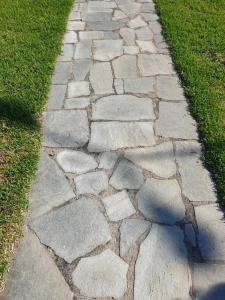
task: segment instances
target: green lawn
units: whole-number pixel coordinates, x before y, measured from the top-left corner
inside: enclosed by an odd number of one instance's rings
[[[225,206],[225,0],[156,0],[157,8],[162,23],[166,38],[170,46],[176,68],[180,75],[187,95],[190,100],[190,110],[197,121],[199,125],[199,131],[204,147],[204,156],[203,158],[215,181],[219,197]]]
[[[66,26],[66,20],[72,4],[73,0],[0,0],[0,116],[0,288],[3,282],[3,274],[7,268],[10,256],[13,251],[13,246],[20,235],[21,225],[23,218],[23,214],[27,207],[27,192],[36,166],[40,144],[39,124],[38,119],[46,101],[55,60],[60,51],[61,40]]]

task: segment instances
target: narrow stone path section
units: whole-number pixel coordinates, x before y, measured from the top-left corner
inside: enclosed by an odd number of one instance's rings
[[[43,118],[43,144],[37,176],[30,193],[30,206],[25,227],[25,232],[9,274],[4,295],[4,300],[73,300],[96,299],[153,300],[223,299],[225,292],[225,225],[223,214],[218,205],[212,182],[200,159],[201,151],[195,122],[190,115],[184,93],[174,69],[168,47],[163,37],[153,0],[112,0],[106,1],[76,0],[70,15],[61,53],[57,61],[48,102]]]

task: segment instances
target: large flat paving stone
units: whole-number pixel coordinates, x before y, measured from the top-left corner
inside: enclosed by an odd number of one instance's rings
[[[140,3],[136,3],[132,1],[119,1],[119,7],[124,13],[130,17],[133,17],[140,11],[141,5]]]
[[[139,54],[138,57],[138,63],[140,71],[142,76],[149,76],[169,74],[173,74],[174,72],[172,65],[172,61],[170,57],[165,55],[159,54]],[[141,40],[144,38],[138,38]]]
[[[78,81],[82,81],[85,80],[86,77],[90,70],[92,64],[92,60],[90,59],[76,59],[74,62],[72,72],[73,70],[74,79]]]
[[[125,23],[123,20],[117,20],[115,21],[97,21],[93,22],[89,21],[86,26],[87,30],[97,30],[112,31],[120,29],[122,27],[124,27]]]
[[[15,259],[12,264],[11,269],[7,277],[7,284],[3,295],[3,299],[8,300],[32,300],[45,300],[49,299],[60,300],[73,300],[73,295],[69,288],[62,275],[53,261],[48,252],[40,243],[37,237],[29,231],[26,231],[25,234],[20,243]]]
[[[153,34],[149,27],[146,26],[135,30],[137,37],[137,39],[143,41],[149,41],[153,40]]]
[[[181,184],[184,195],[191,201],[196,202],[206,201],[209,202],[216,202],[217,200],[213,183],[210,177],[209,173],[204,167],[200,158],[201,154],[201,148],[198,142],[192,141],[176,142],[176,149],[175,153],[178,166],[179,172],[181,176]]]
[[[153,224],[150,233],[141,245],[136,264],[135,269],[134,300],[146,300],[153,299],[170,300],[174,299],[191,300],[189,293],[191,286],[191,274],[188,266],[187,253],[183,240],[184,239],[182,231],[178,227],[164,226]]]
[[[189,113],[187,103],[185,102],[173,103],[163,102],[159,102],[159,118],[156,122],[156,134],[163,137],[179,138],[186,139],[198,139],[196,123]]]
[[[67,86],[65,85],[52,85],[48,96],[47,110],[62,109],[63,105],[63,102],[66,94],[66,90]]]
[[[120,57],[115,59],[112,63],[114,71],[115,77],[118,78],[136,78],[138,77],[138,73],[136,61],[136,56],[132,55],[123,55]]]
[[[81,259],[72,275],[74,285],[79,288],[82,295],[88,297],[95,297],[99,298],[104,297],[112,297],[118,299],[122,298],[127,288],[127,281],[126,276],[128,269],[128,264],[127,264],[113,252],[109,248],[100,254],[95,256],[83,258]]]
[[[91,45],[92,47],[92,41],[88,40],[84,40],[77,43],[74,55],[74,59],[90,59],[92,56]]]
[[[95,169],[98,165],[94,158],[92,156],[80,151],[69,150],[65,150],[58,153],[57,157],[57,161],[63,170],[66,172],[79,174],[87,172]]]
[[[109,182],[114,188],[118,190],[127,189],[139,189],[142,184],[143,184],[144,180],[144,178],[141,172],[134,164],[129,161],[125,159],[122,159],[119,163],[112,175]]]
[[[129,28],[121,28],[120,30],[120,34],[124,41],[125,45],[130,46],[135,45],[135,31],[133,29]]]
[[[181,87],[178,78],[173,76],[158,76],[156,82],[156,86],[157,96],[162,99],[167,100],[185,100],[183,89]]]
[[[152,78],[138,78],[134,79],[124,79],[124,88],[125,92],[130,93],[148,94],[152,92],[154,92],[154,79]]]
[[[113,79],[112,70],[110,64],[111,63],[105,62],[101,63],[96,63],[93,65],[92,66],[90,72],[90,80],[92,87],[94,90],[95,94],[107,94],[114,93],[113,87]]]
[[[116,57],[121,56],[123,53],[123,40],[97,40],[93,42],[94,52],[94,58],[95,60],[104,61],[109,61]]]
[[[92,122],[91,127],[91,138],[87,149],[91,152],[98,152],[114,150],[127,147],[147,146],[151,146],[155,144],[154,132],[153,131],[153,126],[151,122],[116,122]]]
[[[42,243],[52,248],[56,254],[70,263],[77,258],[86,254],[93,250],[98,246],[103,245],[108,242],[111,238],[110,230],[107,222],[104,217],[95,204],[93,200],[84,197],[43,216],[30,225],[35,232]]]
[[[90,98],[88,97],[80,97],[76,98],[70,98],[65,100],[64,107],[66,109],[82,109],[88,107],[90,104]]]
[[[141,188],[136,195],[136,199],[138,202],[138,206],[139,210],[143,213],[145,217],[157,222],[168,224],[174,224],[177,222],[182,220],[185,216],[185,207],[182,200],[180,187],[175,179],[169,180],[160,180],[152,178],[151,179],[147,179],[145,183]]]
[[[32,185],[30,196],[30,209],[29,213],[32,217],[36,217],[44,213],[45,213],[53,208],[62,204],[74,197],[76,197],[69,183],[61,170],[57,165],[46,153],[42,152],[41,155],[37,173],[36,178]]]
[[[224,213],[222,212],[217,204],[210,204],[212,205],[207,205],[195,207],[195,214],[199,233],[197,234],[198,243],[202,256],[206,260],[210,260],[214,261],[225,260],[225,230]]]
[[[44,137],[43,145],[49,147],[76,147],[74,148],[80,147],[84,145],[88,142],[89,136],[89,129],[87,115],[86,111],[58,110],[60,111],[50,111],[43,114],[44,118],[43,125],[43,139]]]
[[[80,40],[88,40],[105,39],[119,39],[119,34],[117,32],[103,31],[84,31],[79,33]]]
[[[111,95],[113,96],[104,97],[99,100],[94,104],[92,106],[92,120],[120,120],[124,121],[145,120],[154,119],[155,117],[153,107],[152,100],[148,98],[139,98],[135,96],[129,95]]]
[[[74,82],[69,82],[68,87],[68,98],[78,97],[82,96],[86,96],[90,95],[89,82],[85,81],[72,81]]]
[[[167,142],[160,144],[153,147],[138,148],[134,149],[129,149],[125,151],[125,157],[130,160],[144,169],[149,171],[161,177],[166,178],[173,176],[176,172],[176,168],[175,159],[173,151],[173,146],[171,142]]]

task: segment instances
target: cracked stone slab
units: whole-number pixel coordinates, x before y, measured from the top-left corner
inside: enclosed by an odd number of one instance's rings
[[[65,172],[80,174],[83,173],[93,170],[98,166],[96,161],[95,160],[92,156],[80,151],[69,150],[66,150],[59,152],[57,156],[57,161],[61,167],[64,171]]]
[[[165,178],[171,177],[176,174],[176,168],[175,159],[173,151],[173,146],[171,142],[166,142],[161,144],[151,147],[131,149],[125,151],[125,157],[130,160],[144,169],[154,173],[158,176]]]
[[[60,111],[50,111],[43,114],[44,118],[43,127],[43,136],[44,138],[43,145],[49,147],[76,147],[74,148],[80,147],[84,145],[88,142],[89,136],[89,129],[87,115],[86,111],[58,110]]]
[[[99,168],[105,169],[109,170],[113,168],[119,156],[116,152],[115,152],[109,151],[111,152],[103,152],[100,157]]]
[[[105,190],[108,188],[108,178],[105,172],[103,171],[95,171],[97,172],[92,172],[80,175],[75,178],[74,181],[76,188],[77,193],[78,195],[83,194],[91,194],[96,195]]]
[[[135,31],[133,29],[129,28],[121,28],[120,30],[120,34],[123,39],[125,43],[125,45],[130,46],[135,45]]]
[[[150,222],[144,220],[138,219],[126,219],[125,221],[124,219],[120,227],[120,256],[124,256],[135,243],[141,235],[145,233],[150,227],[151,226]]]
[[[198,139],[197,128],[196,123],[189,113],[187,103],[185,102],[173,103],[163,102],[159,102],[159,117],[156,123],[156,134],[163,137],[179,138],[186,139]]]
[[[76,98],[73,98],[65,99],[64,108],[67,109],[82,109],[88,107],[90,104],[90,98],[88,97],[80,97]]]
[[[138,77],[138,73],[136,61],[136,56],[130,55],[123,55],[120,57],[115,59],[112,63],[114,71],[115,77],[118,78],[134,78]]]
[[[169,74],[173,74],[174,72],[171,59],[170,56],[165,55],[161,54],[139,54],[138,57],[138,63],[140,71],[142,76],[149,76]]]
[[[90,141],[88,145],[88,150],[91,152],[100,152],[121,149],[121,148],[143,146],[151,146],[155,144],[155,140],[153,128],[153,124],[150,122],[97,122],[92,122],[91,127],[91,137]]]
[[[176,142],[176,149],[175,153],[178,166],[179,172],[181,176],[181,182],[182,190],[184,194],[190,201],[197,202],[205,201],[210,202],[216,202],[217,199],[214,186],[209,173],[204,167],[200,158],[201,156],[201,148],[199,143],[195,141],[185,141],[181,142]]]
[[[119,163],[112,175],[109,182],[114,188],[118,190],[129,189],[139,189],[142,184],[143,184],[144,180],[144,178],[141,172],[134,164],[129,161],[125,159],[122,159]]]
[[[163,300],[174,299],[180,299],[191,300],[189,293],[191,286],[191,274],[188,266],[187,251],[183,239],[184,239],[182,231],[178,227],[172,226],[164,226],[153,224],[149,234],[141,245],[136,264],[135,269],[134,300],[146,299],[159,299]]]
[[[78,97],[82,96],[86,96],[90,95],[89,82],[87,81],[73,81],[68,83],[68,98]]]
[[[73,282],[75,286],[79,288],[82,295],[88,297],[112,297],[118,299],[122,297],[126,291],[127,287],[127,281],[126,277],[128,269],[128,264],[126,263],[113,252],[109,248],[98,255],[84,258],[81,259],[72,275]]]
[[[135,96],[129,95],[111,95],[113,96],[104,97],[102,98],[92,105],[92,120],[120,120],[124,121],[135,120],[148,120],[155,119],[155,116],[153,108],[152,100],[148,98],[139,98]]]
[[[64,203],[74,197],[76,197],[69,183],[65,177],[63,173],[54,161],[44,152],[42,152],[38,166],[38,170],[35,181],[33,182],[30,195],[30,209],[29,213],[32,217],[36,217],[50,210],[55,207]]]
[[[147,180],[136,195],[136,199],[138,203],[138,209],[143,213],[145,217],[156,222],[173,225],[177,222],[182,220],[185,216],[185,207],[181,195],[181,191],[177,181],[175,179],[169,180],[160,180],[152,178]]]
[[[78,257],[85,255],[97,247],[106,243],[111,239],[111,236],[109,226],[105,218],[95,204],[93,200],[83,197],[71,203],[39,218],[33,223],[30,226],[35,232],[42,243],[52,248],[56,254],[70,263]]]
[[[48,299],[61,300],[63,299],[68,300],[73,300],[73,295],[63,277],[48,252],[40,243],[36,236],[29,231],[26,231],[24,236],[21,241],[15,259],[12,264],[11,269],[7,277],[7,284],[3,296],[4,299],[11,300],[19,299],[28,300],[44,300]]]
[[[183,90],[180,85],[179,81],[177,77],[167,76],[158,76],[156,82],[156,86],[157,96],[162,99],[167,100],[185,100]]]
[[[76,59],[74,62],[73,68],[72,72],[73,70],[74,79],[77,81],[81,81],[85,80],[86,77],[89,72],[92,65],[92,60],[90,59]]]
[[[126,218],[136,213],[136,211],[131,202],[128,193],[125,191],[123,191],[104,198],[102,201],[106,210],[106,212],[110,220],[115,222]]]
[[[104,62],[100,63],[96,63],[93,65],[92,66],[90,72],[90,81],[96,95],[97,94],[107,94],[114,93],[113,86],[113,79],[112,70],[109,62]]]
[[[121,40],[97,40],[93,42],[94,52],[94,58],[95,60],[104,61],[109,61],[115,58],[116,57],[121,56],[123,53],[123,41]]]
[[[126,93],[131,93],[148,94],[154,91],[154,85],[155,81],[154,78],[138,78],[132,79],[124,79],[124,89]]]
[[[199,233],[197,234],[198,243],[202,256],[205,260],[218,261],[225,260],[225,241],[224,237],[225,235],[225,231],[224,214],[217,204],[210,204],[212,205],[207,205],[195,207],[195,214]]]

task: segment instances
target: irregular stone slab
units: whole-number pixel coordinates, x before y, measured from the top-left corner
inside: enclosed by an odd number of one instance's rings
[[[77,43],[74,56],[74,59],[87,59],[91,58],[92,54],[91,48],[92,44],[92,41],[86,40],[88,41],[81,41],[78,43]]]
[[[57,161],[63,170],[66,172],[79,174],[87,172],[93,170],[98,166],[96,161],[95,160],[92,156],[80,151],[69,150],[65,150],[60,152],[59,152],[57,156]]]
[[[140,16],[140,15],[136,17],[128,22],[128,26],[131,28],[136,28],[140,27],[147,26],[147,23],[144,21],[143,20]]]
[[[139,54],[138,57],[138,63],[140,70],[142,76],[152,76],[160,74],[173,74],[174,72],[171,59],[169,56],[161,54]]]
[[[43,129],[43,136],[44,138],[43,145],[49,147],[80,147],[86,144],[88,140],[89,136],[89,129],[87,115],[86,111],[78,111],[60,110],[58,111],[45,112],[43,115],[44,116]]]
[[[56,164],[46,153],[42,152],[41,155],[37,173],[36,178],[32,185],[30,196],[30,214],[32,217],[36,217],[44,213],[45,213],[53,208],[62,204],[74,197],[76,197],[69,183],[66,179],[63,173]]]
[[[141,235],[149,229],[151,225],[150,222],[144,220],[136,219],[126,219],[125,221],[124,219],[120,227],[120,256],[124,256],[135,243]]]
[[[119,34],[116,32],[97,31],[96,31],[84,31],[79,33],[80,40],[85,40],[108,39],[119,39]]]
[[[127,18],[128,17],[124,14],[125,13],[119,10],[114,10],[114,14],[112,20],[119,20]]]
[[[158,176],[166,178],[170,177],[176,174],[176,167],[175,160],[173,152],[173,146],[171,142],[166,142],[153,147],[143,148],[130,149],[125,151],[125,157],[130,160],[144,169],[154,173]]]
[[[129,54],[134,55],[139,53],[139,48],[136,46],[124,46],[123,48],[124,54]]]
[[[63,106],[63,102],[65,97],[66,91],[67,86],[65,85],[52,85],[50,91],[48,98],[48,102],[47,107],[48,110],[57,109],[61,109]]]
[[[63,44],[61,51],[61,55],[57,58],[57,61],[71,61],[73,57],[74,49],[74,45],[72,44]]]
[[[143,184],[144,180],[144,178],[140,170],[133,164],[127,160],[123,159],[122,159],[119,163],[112,176],[109,182],[114,188],[118,190],[127,189],[139,189],[142,184]]]
[[[61,73],[65,73],[69,76],[71,72],[72,67],[72,63],[70,62],[57,62],[55,66],[55,73],[53,74]]]
[[[140,28],[135,31],[137,36],[137,39],[140,40],[145,41],[149,41],[153,39],[153,34],[151,30],[150,31],[149,27],[145,26],[145,27]]]
[[[23,299],[24,300],[44,300],[48,299],[61,300],[63,299],[68,300],[73,300],[73,295],[60,272],[53,261],[48,252],[40,243],[36,236],[29,231],[26,231],[24,236],[21,241],[14,261],[13,262],[11,269],[8,275],[6,287],[3,298],[9,300]]]
[[[79,59],[74,61],[73,70],[74,79],[77,81],[81,81],[85,80],[86,77],[90,70],[90,68],[92,65],[92,60],[88,59]]]
[[[108,169],[108,170],[113,168],[118,158],[118,154],[115,152],[103,152],[100,157],[99,168]]]
[[[194,120],[191,116],[188,110],[187,102],[172,103],[164,102],[159,102],[159,117],[156,123],[156,135],[167,137],[187,139],[198,139],[196,122]]]
[[[136,60],[136,56],[130,55],[122,55],[122,56],[114,60],[112,63],[116,79],[117,78],[134,78],[138,77],[137,70]]]
[[[185,234],[188,242],[192,247],[196,247],[196,238],[194,229],[192,224],[186,224],[185,227]]]
[[[201,148],[198,142],[192,141],[186,141],[182,142],[176,142],[176,151],[175,151],[177,163],[178,163],[179,172],[181,176],[181,182],[182,190],[185,196],[191,201],[195,201],[195,202],[199,201],[216,202],[217,198],[215,193],[215,189],[209,173],[204,167],[200,158],[201,156]]]
[[[86,26],[87,30],[99,30],[110,31],[117,30],[124,26],[125,24],[126,23],[122,20],[117,20],[115,21],[101,21],[91,22],[87,22]]]
[[[221,300],[224,298],[225,292],[225,266],[222,264],[200,263],[199,263],[194,264],[193,283],[193,292],[195,299],[199,300],[203,299],[208,300],[212,299],[213,300]]]
[[[88,107],[90,103],[90,98],[86,97],[81,97],[77,98],[70,98],[65,100],[64,108],[67,109],[80,109]]]
[[[67,84],[67,83],[70,79],[71,75],[70,77],[70,74],[65,73],[61,72],[57,73],[55,73],[52,77],[52,84]]]
[[[142,244],[141,244],[139,253],[135,268],[134,300],[157,299],[165,300],[172,299],[181,299],[190,300],[189,291],[191,287],[191,274],[188,266],[187,251],[183,241],[183,234],[180,228],[168,226],[161,226],[153,223],[150,233]]]
[[[85,29],[85,22],[79,21],[69,21],[67,25],[67,29],[70,30],[77,31],[81,31]]]
[[[160,23],[156,21],[151,21],[150,23],[149,21],[149,26],[151,30],[154,34],[155,35],[160,35],[162,31],[162,28]]]
[[[88,4],[88,10],[95,8],[98,9],[106,8],[109,9],[116,8],[116,3],[113,1],[107,1],[109,2],[101,1],[90,1]]]
[[[121,28],[120,30],[120,34],[123,39],[125,43],[125,45],[130,46],[135,45],[135,31],[133,29],[127,28]]]
[[[107,94],[114,93],[112,86],[113,84],[113,77],[111,68],[110,63],[106,62],[102,63],[96,63],[93,65],[92,65],[90,73],[90,81],[96,95],[97,94]]]
[[[74,180],[76,186],[76,190],[78,195],[83,194],[92,194],[96,195],[105,190],[108,188],[108,178],[105,172],[103,171],[96,171],[98,172],[93,172],[84,174],[76,177]]]
[[[138,40],[136,41],[142,53],[143,52],[157,53],[158,51],[155,45],[152,41],[142,41]]]
[[[124,93],[124,89],[123,80],[121,79],[114,79],[114,87],[116,91],[117,94],[122,94]]]
[[[123,41],[121,40],[97,40],[96,42],[95,40],[93,46],[95,50],[94,53],[94,58],[95,60],[104,61],[109,61],[116,57],[121,56],[123,53],[123,49],[122,44],[123,46]]]
[[[63,43],[68,44],[73,44],[77,43],[78,39],[77,41],[77,35],[76,33],[72,31],[67,31],[69,32],[66,32],[64,36]]]
[[[141,6],[139,3],[134,3],[136,2],[127,1],[125,4],[124,1],[120,1],[122,2],[120,3],[119,7],[126,15],[130,17],[134,17],[140,10]]]
[[[112,16],[111,12],[93,12],[91,13],[87,13],[83,18],[83,20],[88,21],[105,21],[103,22],[110,21],[112,17]]]
[[[68,83],[68,98],[78,97],[83,96],[90,95],[89,82],[85,81],[73,81]]]
[[[154,92],[154,85],[155,81],[154,78],[138,78],[134,79],[124,79],[124,88],[125,92],[129,93],[133,93],[148,94],[151,92]]]
[[[152,13],[148,12],[144,12],[146,13],[142,13],[140,14],[141,16],[144,20],[149,22],[150,20],[150,22],[158,20],[158,18],[157,14],[150,12]]]
[[[138,202],[138,206],[139,210],[143,213],[145,217],[157,222],[174,225],[177,222],[182,220],[185,216],[185,207],[181,195],[181,191],[177,181],[175,179],[169,180],[159,180],[152,178],[151,179],[147,179],[145,183],[141,188],[136,195],[136,199]]]
[[[91,152],[100,152],[114,150],[127,147],[147,146],[151,146],[155,144],[155,139],[153,130],[153,126],[151,122],[122,122],[92,122],[91,127],[91,139],[88,146],[88,150]]]
[[[169,100],[185,100],[183,90],[180,85],[177,77],[167,76],[158,76],[156,82],[156,86],[157,96],[162,99]]]
[[[110,220],[115,222],[123,219],[135,214],[136,211],[131,202],[129,196],[126,191],[122,191],[102,199],[102,201],[106,210],[106,212]]]
[[[140,98],[130,95],[111,95],[113,96],[104,97],[102,98],[92,105],[92,119],[95,120],[136,120],[140,120],[155,119],[155,113],[154,115],[152,100],[148,98]]]
[[[75,20],[80,20],[81,19],[81,15],[80,12],[74,11],[72,9],[72,11],[69,16],[69,20],[72,20],[70,21]]]
[[[143,12],[147,12],[154,11],[155,10],[155,6],[154,3],[144,3],[142,6],[141,12],[142,11]]]
[[[224,215],[217,204],[210,204],[212,205],[207,205],[195,207],[195,213],[199,234],[197,235],[198,243],[202,256],[206,260],[212,260],[214,261],[225,260],[225,240],[224,238],[225,234],[225,230]]]
[[[43,216],[30,225],[37,235],[42,243],[52,248],[56,254],[64,259],[69,263],[81,256],[85,255],[97,247],[106,243],[111,239],[110,230],[105,218],[94,203],[93,200],[84,197]]]
[[[81,259],[72,275],[74,285],[78,287],[82,295],[89,297],[108,297],[119,298],[123,297],[127,287],[127,283],[126,276],[128,269],[128,264],[127,264],[113,252],[109,248],[100,254],[95,256],[83,258]]]

